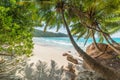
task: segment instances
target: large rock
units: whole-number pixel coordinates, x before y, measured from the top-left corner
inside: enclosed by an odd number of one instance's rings
[[[67,53],[64,53],[63,56],[67,56],[67,60],[75,64],[78,64],[78,60],[76,59],[71,55]]]
[[[115,51],[106,44],[102,43],[97,43],[98,46],[100,50],[99,52],[98,48],[97,50],[94,43],[90,44],[86,49],[86,53],[92,57],[95,58],[103,59],[107,59],[115,57],[117,54]]]
[[[120,64],[120,62],[117,58],[116,60],[116,56],[119,55],[111,48],[106,44],[101,43],[97,43],[97,44],[101,51],[100,51],[97,49],[96,48],[94,43],[90,44],[86,49],[86,53],[96,60],[98,62],[102,64],[107,66],[108,67],[115,69],[116,67],[116,69],[119,68],[120,65],[117,64]],[[88,69],[92,69],[91,68],[84,60],[83,65],[84,67]]]

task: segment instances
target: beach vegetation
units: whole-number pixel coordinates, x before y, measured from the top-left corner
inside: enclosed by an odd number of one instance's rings
[[[120,12],[119,14],[120,6],[120,1],[118,0],[98,0],[100,1],[94,0],[72,0],[57,0],[41,1],[37,0],[38,4],[40,8],[39,15],[40,13],[41,21],[47,24],[44,26],[44,30],[46,30],[48,28],[52,28],[57,27],[57,30],[64,26],[66,29],[71,42],[78,53],[85,61],[87,64],[91,66],[91,68],[97,72],[101,73],[107,80],[112,80],[113,78],[116,80],[120,79],[119,74],[120,76],[120,73],[110,69],[110,68],[103,65],[99,63],[85,52],[80,48],[76,42],[75,42],[71,33],[75,34],[73,35],[78,35],[78,39],[82,37],[83,37],[86,39],[86,43],[90,37],[92,38],[95,45],[95,48],[102,52],[99,48],[96,41],[96,34],[98,37],[100,42],[103,42],[104,39],[112,49],[118,54],[120,54],[119,44],[113,40],[110,36],[110,34],[112,34],[120,30],[119,25],[119,21]],[[73,29],[71,30],[70,31],[70,26]],[[116,45],[118,46],[116,48],[115,44]],[[113,45],[114,43],[115,45]]]
[[[32,39],[32,35],[33,27],[35,24],[35,23],[36,9],[35,9],[33,4],[28,3],[24,4],[18,4],[17,0],[0,0],[0,80],[7,79],[7,80],[11,78],[8,76],[14,74],[17,66],[18,68],[18,64],[21,60],[22,62],[22,58],[17,58],[23,55],[25,55],[30,56],[32,51],[33,46]]]
[[[30,56],[32,51],[33,45],[32,41],[33,27],[36,26],[40,26],[44,27],[44,31],[48,29],[55,28],[56,26],[56,31],[58,31],[61,27],[65,28],[68,34],[68,36],[77,52],[92,69],[99,73],[107,80],[119,80],[120,78],[120,72],[117,71],[103,65],[94,59],[81,49],[75,41],[73,37],[73,35],[77,35],[78,39],[82,37],[83,39],[83,36],[86,40],[86,43],[89,38],[92,38],[95,45],[95,48],[102,52],[98,46],[96,40],[96,36],[98,37],[100,42],[102,43],[104,39],[108,44],[108,46],[114,50],[117,54],[120,54],[120,44],[119,44],[112,39],[110,35],[120,30],[120,0],[91,0],[1,0],[0,5],[0,73],[4,75],[0,75],[0,79],[2,79],[2,77],[6,77],[7,78],[6,72],[12,75],[11,71],[15,71],[12,69],[15,69],[17,64],[20,60],[20,59],[16,57],[26,54],[24,55]],[[40,69],[38,65],[38,67],[38,73],[40,73],[39,71]],[[52,79],[52,74],[49,75]],[[41,75],[38,75],[39,79]],[[47,76],[48,75],[43,75],[43,76]],[[8,63],[10,64],[5,64]],[[12,67],[14,66],[15,68]]]

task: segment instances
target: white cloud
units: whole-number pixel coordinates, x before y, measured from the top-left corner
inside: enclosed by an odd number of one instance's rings
[[[111,36],[111,37],[116,38],[120,38],[120,32],[118,32],[112,35]]]

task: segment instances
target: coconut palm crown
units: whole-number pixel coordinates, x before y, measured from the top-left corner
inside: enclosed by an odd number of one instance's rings
[[[107,43],[108,41],[109,46],[114,49],[117,53],[120,53],[118,48],[117,50],[116,47],[111,44],[114,43],[118,45],[110,36],[110,34],[112,34],[120,30],[120,25],[119,27],[120,21],[120,1],[118,0],[98,0],[100,1],[94,0],[58,0],[53,0],[45,1],[37,0],[38,5],[39,3],[40,11],[39,9],[40,22],[42,22],[44,26],[44,30],[46,31],[48,27],[49,29],[57,27],[55,28],[57,28],[56,32],[57,31],[65,24],[63,24],[61,12],[64,11],[65,18],[69,27],[71,27],[71,31],[73,35],[77,35],[78,37],[78,39],[82,37],[83,37],[87,40],[86,41],[91,37],[92,37],[95,44],[96,44],[96,48],[100,50],[96,43],[96,40],[95,35],[97,35],[99,39],[100,42],[103,42],[105,39]]]
[[[119,80],[120,78],[120,72],[118,72],[114,71],[103,65],[99,63],[88,55],[77,45],[72,36],[73,33],[73,35],[77,35],[78,37],[78,39],[82,37],[84,37],[86,40],[87,42],[88,38],[92,37],[97,49],[101,51],[97,45],[95,35],[98,35],[99,41],[101,41],[106,40],[111,48],[116,52],[119,54],[120,54],[120,50],[113,45],[112,45],[113,43],[119,46],[119,44],[114,41],[110,36],[110,34],[112,34],[120,30],[119,26],[120,22],[120,0],[99,0],[51,0],[47,1],[43,0],[36,0],[35,2],[39,8],[38,14],[39,14],[41,25],[43,22],[44,30],[46,31],[48,27],[49,29],[52,28],[56,27],[57,28],[57,32],[63,25],[66,28],[68,35],[71,41],[71,42],[78,53],[84,60],[87,63],[91,66],[91,68],[105,76],[106,79],[109,80],[113,80],[113,77],[115,80]],[[70,29],[69,29],[71,26],[71,32]],[[33,2],[35,1],[33,0],[32,0]],[[71,33],[72,31],[72,34]]]

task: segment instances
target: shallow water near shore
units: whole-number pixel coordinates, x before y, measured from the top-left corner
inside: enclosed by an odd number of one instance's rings
[[[34,36],[33,41],[35,44],[39,44],[43,46],[47,46],[56,47],[64,49],[68,49],[73,51],[74,49],[68,37],[35,37]],[[82,38],[78,40],[77,41],[77,37],[74,37],[74,39],[80,47],[84,50],[85,50],[87,46],[91,44],[93,41],[92,39],[88,39],[88,40],[85,46],[85,43],[86,39]],[[120,38],[113,38],[116,42],[120,43]],[[97,38],[97,43],[99,41]],[[105,44],[105,41],[104,42]]]

